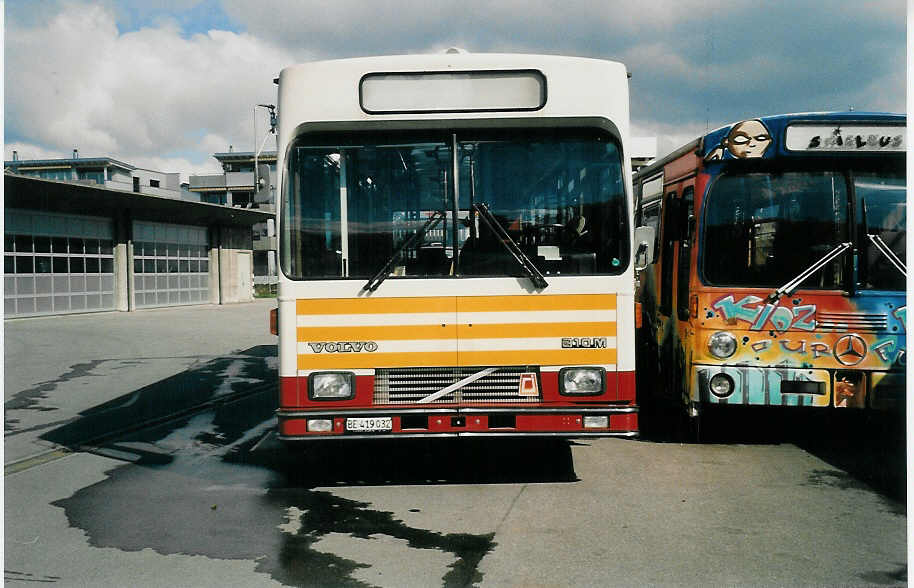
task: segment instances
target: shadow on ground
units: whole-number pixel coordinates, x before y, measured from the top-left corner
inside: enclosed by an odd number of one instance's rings
[[[567,482],[577,482],[571,451],[571,441],[556,439],[475,439],[409,439],[329,441],[284,447],[276,442],[269,442],[248,453],[240,452],[228,458],[269,468],[283,475],[282,485],[297,487],[356,485],[473,484]]]
[[[276,345],[264,345],[253,347],[229,356],[214,359],[155,383],[127,393],[115,399],[88,409],[66,424],[40,435],[42,439],[70,448],[124,434],[136,429],[186,414],[211,404],[229,400],[245,394],[253,389],[267,385],[275,389],[276,371],[275,361],[269,360],[276,357]]]
[[[906,433],[904,413],[845,410],[799,409],[784,410],[774,407],[735,407],[708,407],[702,415],[699,439],[701,443],[726,444],[793,444],[848,474],[848,483],[864,484],[901,503],[906,501]],[[680,417],[671,413],[655,414],[641,414],[642,440],[665,443],[695,443],[695,431]]]

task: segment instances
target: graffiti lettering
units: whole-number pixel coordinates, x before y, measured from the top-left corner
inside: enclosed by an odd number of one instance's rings
[[[791,341],[787,340],[782,340],[780,343],[781,346],[785,351],[793,353],[806,354],[806,341],[800,341],[795,347],[790,347]]]
[[[816,359],[824,355],[828,355],[830,352],[830,348],[827,344],[819,342],[814,342],[810,344],[810,349],[813,355],[813,358]]]
[[[815,315],[816,311],[816,305],[803,305],[801,306],[797,306],[792,310],[797,319],[793,326],[802,330],[813,331],[816,327]]]
[[[872,350],[879,356],[882,361],[887,362],[889,361],[889,354],[894,348],[895,342],[890,340],[878,344],[873,346]]]
[[[712,308],[719,311],[725,320],[733,319],[748,322],[754,322],[756,318],[761,312],[761,308],[749,308],[748,306],[762,301],[761,298],[754,296],[747,296],[743,298],[738,302],[734,302],[734,296],[730,295],[712,304]]]
[[[771,340],[762,340],[764,341],[759,341],[751,345],[752,349],[757,352],[757,353],[768,349],[771,345]]]
[[[854,365],[864,359],[867,355],[867,345],[859,335],[848,335],[839,340],[837,351],[830,344],[819,341],[812,341],[792,339],[777,340],[778,345],[774,347],[774,341],[770,339],[764,339],[756,341],[750,344],[751,349],[758,354],[774,348],[788,355],[804,355],[811,354],[813,361],[823,357],[833,357],[845,365]],[[887,339],[873,343],[870,349],[884,364],[904,366],[906,362],[906,349],[898,347],[899,341],[895,339]]]
[[[870,134],[865,136],[860,134],[848,136],[847,138],[842,138],[840,129],[835,129],[830,136],[823,139],[821,135],[815,135],[810,138],[807,146],[807,150],[824,149],[870,150],[887,148],[898,149],[903,143],[903,135],[882,135]]]
[[[769,323],[777,331],[784,332],[791,328],[809,331],[815,330],[816,326],[815,315],[816,305],[805,305],[792,308],[784,307],[777,304],[757,305],[764,300],[754,295],[745,296],[737,302],[733,295],[729,295],[712,304],[712,308],[720,312],[724,320],[735,320],[751,323],[750,330],[764,330]]]
[[[906,306],[902,306],[893,312],[893,316],[901,322],[903,330],[906,332]]]

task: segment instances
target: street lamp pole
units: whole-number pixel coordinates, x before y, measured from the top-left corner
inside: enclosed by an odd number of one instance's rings
[[[259,107],[266,108],[270,113],[270,132],[271,134],[275,133],[275,123],[276,119],[275,114],[275,105],[271,104],[258,104],[253,107],[254,117],[253,115],[254,135],[254,195],[258,192],[260,187],[259,183],[257,162],[259,154],[265,144],[268,135],[266,135],[259,149],[256,145],[257,134],[256,127],[256,108]]]

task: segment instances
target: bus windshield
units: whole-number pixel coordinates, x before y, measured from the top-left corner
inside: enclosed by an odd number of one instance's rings
[[[891,290],[900,291],[905,289],[905,274],[889,259],[892,253],[901,261],[905,261],[906,237],[906,179],[902,173],[892,174],[870,172],[855,174],[853,178],[857,202],[859,240],[865,261],[860,264],[858,281],[861,288],[875,290]],[[888,253],[880,251],[873,238],[879,239],[890,251]]]
[[[703,251],[703,268],[705,279],[713,285],[748,287],[776,287],[791,281],[825,255],[851,239],[847,229],[851,193],[848,187],[848,174],[832,171],[804,171],[795,172],[724,175],[712,186],[707,199]],[[900,290],[904,288],[904,275],[872,241],[870,234],[882,240],[901,261],[905,257],[905,187],[903,175],[880,172],[853,173],[857,207],[857,247],[866,253],[858,265],[858,288]],[[848,289],[847,258],[842,254],[807,278],[799,287],[819,289]]]
[[[843,173],[817,172],[760,173],[722,176],[713,186],[708,196],[704,245],[704,276],[711,284],[750,287],[776,287],[788,282],[842,243],[847,241],[848,191]],[[806,280],[801,286],[822,289],[840,289],[843,285],[844,257],[839,257]]]
[[[620,274],[628,263],[628,226],[620,149],[611,137],[594,131],[567,130],[515,131],[459,131],[455,133],[361,133],[301,135],[289,148],[282,206],[282,264],[286,275],[297,280],[340,277],[369,278],[389,265],[389,277],[528,276],[490,226],[479,217],[475,207],[482,204],[527,257],[544,275]],[[423,235],[409,243],[419,230]]]

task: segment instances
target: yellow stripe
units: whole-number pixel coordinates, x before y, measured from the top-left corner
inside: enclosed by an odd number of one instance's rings
[[[499,296],[457,297],[457,312],[533,311],[562,310],[611,310],[616,308],[616,294],[578,294],[576,295],[521,295]]]
[[[456,366],[456,352],[415,352],[413,353],[376,353],[342,354],[316,354],[298,355],[298,370],[329,369],[365,369],[391,367],[429,366]]]
[[[541,350],[491,351],[480,351],[458,352],[458,361],[461,366],[533,365],[564,365],[587,364],[615,364],[617,359],[616,349],[575,349]]]
[[[296,300],[296,313],[301,315],[362,314],[411,313],[456,312],[456,305],[454,296],[443,297],[370,298],[302,299]]]
[[[488,324],[458,325],[457,332],[457,337],[461,339],[520,338],[549,337],[601,337],[616,336],[616,322],[570,322],[568,323],[548,323]]]
[[[313,354],[299,355],[297,363],[299,370],[331,369],[365,369],[390,367],[441,366],[536,365],[615,364],[617,359],[616,349],[561,349],[556,350],[479,351],[459,352],[372,353],[348,354]]]
[[[544,311],[551,310],[616,310],[616,294],[578,294],[576,295],[526,295],[462,297],[445,296],[441,297],[367,298],[300,299],[296,301],[296,312],[300,315],[367,314],[454,312]]]
[[[378,326],[304,327],[298,327],[297,332],[298,341],[375,341],[398,340],[435,340],[456,338],[453,324],[444,327],[439,324],[430,325]],[[457,326],[456,337],[462,339],[501,338],[558,337],[609,337],[617,335],[616,322],[568,322],[570,323],[514,324],[475,324],[471,326],[464,324]]]
[[[313,341],[365,341],[400,340],[455,339],[455,332],[453,322],[445,328],[440,323],[429,325],[381,326],[313,327],[298,327],[297,331],[298,341],[302,342]]]

